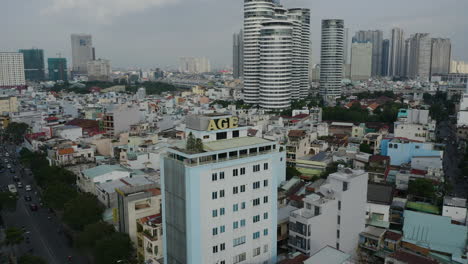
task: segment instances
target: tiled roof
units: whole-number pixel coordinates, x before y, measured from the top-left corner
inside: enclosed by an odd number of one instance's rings
[[[288,134],[289,137],[302,137],[306,135],[306,131],[304,130],[290,130]]]
[[[397,251],[393,253],[388,256],[392,258],[400,261],[404,263],[411,264],[415,263],[420,264],[436,264],[440,262],[430,259],[429,259],[420,255],[416,255],[416,254],[405,251]]]
[[[59,155],[65,155],[72,154],[74,153],[74,149],[72,148],[62,148],[64,149],[59,149],[58,152]]]
[[[403,235],[401,234],[390,231],[387,231],[384,236],[384,239],[388,239],[390,240],[397,241],[401,239]]]

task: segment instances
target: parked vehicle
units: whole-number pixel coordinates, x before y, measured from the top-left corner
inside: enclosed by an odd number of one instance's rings
[[[9,187],[8,188],[10,192],[16,194],[17,193],[17,189],[16,189],[15,185],[11,184],[7,186]]]

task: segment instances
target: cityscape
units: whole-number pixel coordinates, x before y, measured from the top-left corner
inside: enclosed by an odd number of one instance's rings
[[[468,5],[452,2],[445,6],[408,4],[398,15],[385,4],[369,5],[369,11],[359,10],[366,0],[334,3],[336,9],[322,13],[323,3],[281,0],[242,0],[235,3],[171,1],[106,1],[50,0],[50,7],[28,13],[32,18],[19,23],[9,13],[16,3],[10,2],[0,14],[10,26],[0,47],[0,264],[419,264],[468,264],[468,41],[459,29],[468,27],[465,17],[451,19]],[[189,23],[181,28],[178,21],[165,24],[147,24],[144,30],[136,19],[147,20],[149,15],[173,18]],[[54,31],[58,37],[42,42],[35,41],[36,22],[47,35]],[[123,29],[100,35],[91,23],[105,29],[116,25]],[[224,6],[231,14],[210,10],[200,11],[208,5]],[[370,10],[377,5],[386,16],[376,19]],[[159,40],[149,45],[145,38],[152,34]],[[81,20],[83,32],[69,25]],[[119,18],[132,26],[129,34]],[[369,23],[355,27],[368,16]],[[345,10],[355,16],[341,16]],[[198,40],[207,43],[200,50]],[[55,20],[48,29],[46,20]],[[452,26],[450,33],[440,29]],[[45,19],[35,21],[36,15]]]

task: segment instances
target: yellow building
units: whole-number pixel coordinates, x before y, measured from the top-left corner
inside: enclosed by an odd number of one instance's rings
[[[8,113],[13,112],[18,112],[17,97],[12,96],[10,97],[0,97],[0,114],[6,112]]]
[[[0,115],[0,127],[4,129],[9,125],[10,121],[10,119],[8,115]]]
[[[205,88],[197,85],[198,86],[194,86],[192,89],[192,93],[196,94],[197,95],[204,95],[206,90]]]

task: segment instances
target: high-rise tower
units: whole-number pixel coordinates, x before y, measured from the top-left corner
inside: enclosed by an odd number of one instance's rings
[[[431,75],[448,74],[450,70],[451,54],[451,43],[450,39],[436,38],[432,38],[432,45],[431,68]]]
[[[372,71],[372,76],[380,76],[382,73],[382,62],[383,40],[383,32],[379,30],[370,30],[366,31],[360,31],[356,32],[355,36],[353,39],[353,41],[364,43],[365,42],[371,42],[373,45]]]
[[[242,29],[239,33],[235,33],[233,36],[233,76],[236,80],[237,79],[241,78],[243,75],[243,45],[243,33]]]
[[[93,57],[92,36],[87,34],[71,34],[72,56],[72,68],[73,74],[87,74],[87,65],[88,61],[92,61],[94,56]]]
[[[398,28],[393,28],[391,31],[391,36],[389,49],[388,66],[388,76],[404,76],[404,66],[405,48],[404,33],[402,29]]]
[[[45,79],[44,60],[44,51],[41,49],[22,49],[18,51],[23,54],[24,61],[25,75],[25,79],[31,81],[41,81]]]

